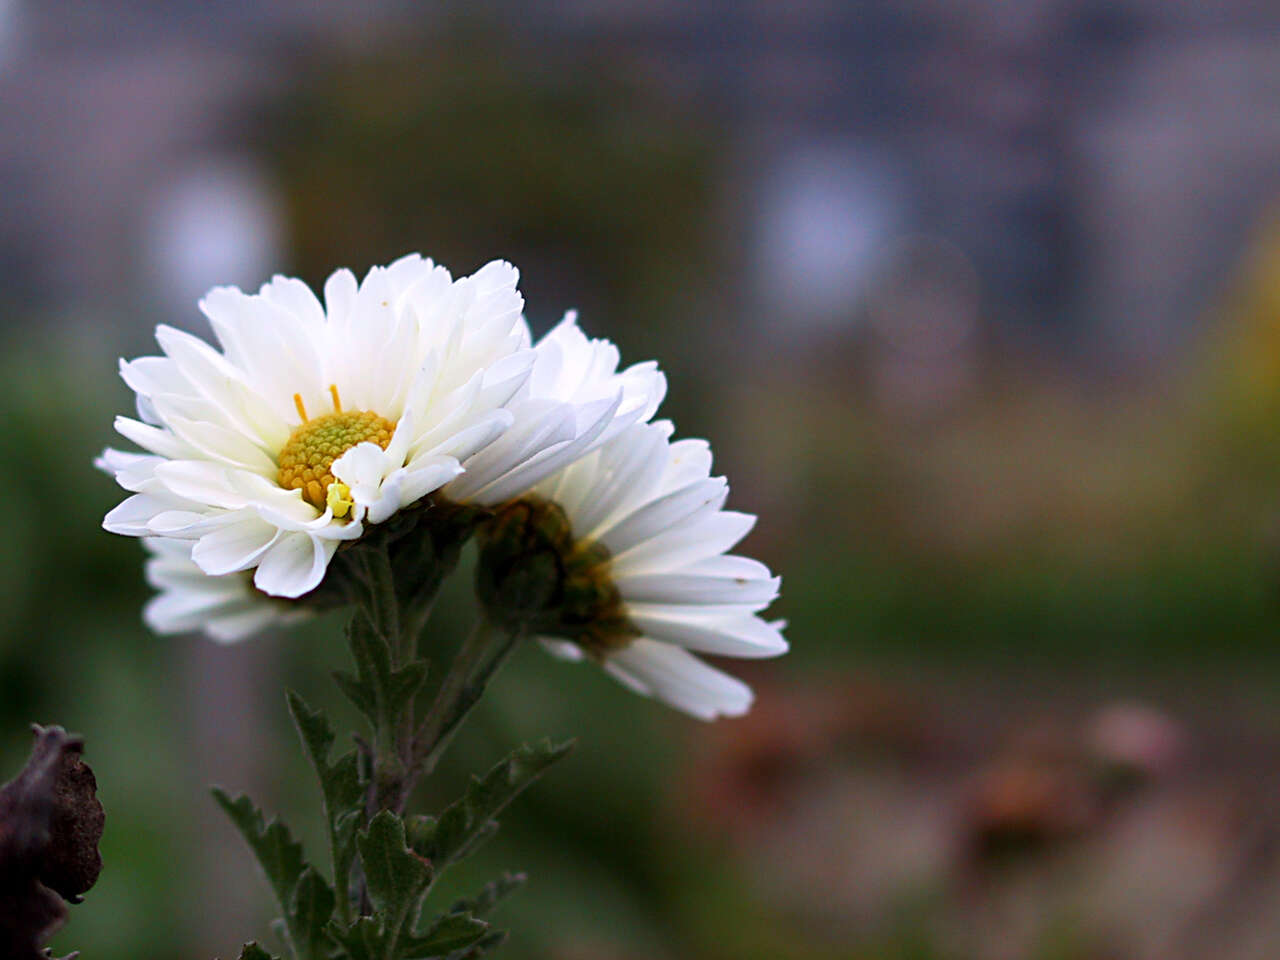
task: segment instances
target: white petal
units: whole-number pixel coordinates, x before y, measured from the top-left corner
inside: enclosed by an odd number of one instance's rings
[[[209,619],[203,626],[204,632],[211,638],[221,643],[232,643],[241,641],[261,632],[272,624],[288,622],[299,617],[283,615],[271,606],[269,601],[263,601],[256,604],[248,604],[242,609],[226,609],[218,611],[216,616]]]
[[[151,495],[137,494],[127,498],[108,513],[104,519],[103,526],[108,532],[129,536],[147,536],[150,532],[149,524],[156,515],[174,509],[175,498],[159,498]]]
[[[651,502],[600,534],[598,538],[611,553],[621,553],[683,522],[690,522],[694,515],[719,511],[727,496],[727,483],[722,477],[695,482]]]
[[[388,459],[383,449],[374,443],[366,441],[356,445],[333,462],[331,469],[333,476],[349,486],[356,502],[367,504],[373,501],[388,470]]]
[[[323,578],[329,561],[337,547],[337,541],[327,541],[301,533],[291,533],[281,537],[264,556],[257,569],[254,579],[255,586],[268,595],[295,598],[305,594],[319,585]]]
[[[169,405],[170,397],[166,396],[156,400],[158,410],[177,436],[207,457],[234,466],[254,471],[263,475],[273,475],[277,472],[278,466],[257,443],[235,430],[209,419],[193,419],[176,415]]]
[[[537,637],[538,641],[548,653],[557,658],[569,662],[581,662],[586,656],[577,644],[552,637]]]
[[[153,426],[125,417],[116,417],[114,424],[116,431],[146,450],[158,455],[172,459],[179,459],[198,455],[198,451],[178,438],[169,430]]]
[[[757,658],[777,656],[787,652],[788,645],[778,630],[758,617],[749,615],[722,619],[704,619],[700,617],[656,614],[650,606],[636,604],[627,604],[628,618],[648,636],[700,652],[744,658]]]
[[[200,538],[192,552],[192,559],[207,575],[216,576],[247,569],[253,566],[281,535],[278,529],[253,515],[248,515],[239,522],[228,524]]]
[[[707,604],[767,604],[778,596],[781,577],[761,577],[729,576],[712,576],[691,572],[691,567],[672,572],[637,574],[628,576],[614,575],[614,584],[628,602]]]
[[[639,684],[655,697],[698,718],[709,720],[721,716],[739,716],[749,709],[753,698],[750,688],[738,680],[708,665],[684,650],[641,637],[608,659],[605,667],[621,679],[625,678]]]
[[[400,499],[404,506],[410,505],[441,488],[463,472],[462,466],[453,457],[439,457],[423,462],[416,462],[412,468],[406,468],[401,483]]]
[[[681,528],[670,530],[614,557],[614,566],[620,575],[629,574],[668,571],[722,553],[731,548],[750,532],[756,520],[755,516],[731,511],[722,511]]]

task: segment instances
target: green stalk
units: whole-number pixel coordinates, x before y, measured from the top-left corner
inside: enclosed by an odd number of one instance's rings
[[[489,682],[511,654],[524,634],[522,630],[509,631],[482,617],[477,622],[453,661],[434,702],[419,728],[413,747],[412,757],[406,781],[409,789],[422,776],[431,772],[472,708],[480,698]]]

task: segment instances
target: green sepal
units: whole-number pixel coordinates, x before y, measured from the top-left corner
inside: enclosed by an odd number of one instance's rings
[[[437,872],[459,859],[493,833],[492,821],[515,797],[534,782],[554,763],[568,754],[574,744],[572,740],[557,745],[546,740],[535,746],[525,745],[514,751],[482,777],[473,777],[464,796],[446,809],[437,820],[424,818],[415,822],[412,838],[414,850],[434,864]]]
[[[504,899],[525,885],[528,876],[523,873],[504,873],[501,877],[486,884],[473,898],[457,900],[449,911],[454,914],[467,913],[477,917],[486,917]]]
[[[275,956],[269,953],[255,942],[249,942],[244,945],[239,956],[239,960],[279,960]]]
[[[329,940],[325,930],[334,911],[336,899],[333,889],[323,877],[308,865],[304,870],[297,883],[288,910],[293,941],[300,957],[317,958],[326,956]]]
[[[248,842],[276,895],[282,910],[287,913],[296,886],[305,866],[301,844],[294,840],[286,826],[278,819],[266,824],[262,813],[247,796],[242,795],[233,800],[222,789],[215,787],[211,790],[214,797]]]
[[[465,950],[475,945],[491,931],[490,925],[467,914],[452,913],[438,918],[424,934],[405,937],[400,955],[407,960],[424,960],[428,958],[445,957],[456,951]]]
[[[408,846],[403,820],[389,810],[383,810],[374,817],[366,830],[358,832],[356,839],[370,898],[386,919],[385,931],[401,930],[406,923],[412,924],[433,876],[432,864]]]

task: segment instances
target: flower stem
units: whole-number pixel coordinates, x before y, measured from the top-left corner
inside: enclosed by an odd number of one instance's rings
[[[401,627],[400,605],[396,590],[395,579],[389,553],[385,546],[365,551],[365,568],[369,590],[370,606],[369,612],[375,626],[389,642],[394,664],[399,665],[403,660],[405,652],[402,648],[404,644]]]
[[[523,635],[523,631],[509,631],[482,617],[477,622],[453,661],[434,702],[426,714],[414,740],[406,784],[409,791],[420,777],[431,772],[471,709],[480,698],[488,683],[514,650]]]

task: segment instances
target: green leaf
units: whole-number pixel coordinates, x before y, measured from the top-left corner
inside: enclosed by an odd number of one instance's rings
[[[433,863],[438,871],[471,851],[497,828],[491,822],[515,797],[534,782],[554,763],[565,756],[573,747],[572,741],[556,745],[545,741],[535,746],[522,746],[496,765],[480,779],[474,776],[464,796],[446,809],[435,823],[424,819],[415,823],[413,833],[414,849]]]
[[[420,659],[411,661],[391,674],[389,686],[389,707],[393,716],[399,716],[422,688],[428,676],[428,662]]]
[[[389,643],[376,629],[365,610],[358,606],[347,626],[347,638],[356,668],[356,676],[340,672],[335,672],[334,677],[343,691],[376,729],[380,729],[385,716],[386,682],[391,670],[391,655]]]
[[[358,751],[352,750],[330,763],[329,755],[336,736],[323,712],[311,708],[298,694],[288,691],[287,695],[289,707],[305,749],[320,780],[328,826],[335,885],[344,897],[355,855],[354,838],[363,816],[365,786],[361,780]]]
[[[356,855],[356,847],[355,843],[356,833],[363,823],[364,809],[356,809],[342,816],[334,826],[335,876],[349,879]]]
[[[310,867],[306,867],[298,881],[288,911],[293,941],[303,957],[324,957],[328,940],[325,929],[333,913],[336,901],[334,892],[326,880]]]
[[[452,907],[450,913],[468,913],[477,917],[487,916],[496,907],[499,902],[525,885],[528,876],[523,873],[504,873],[501,877],[486,884],[474,898],[458,900]]]
[[[378,721],[378,714],[376,697],[372,689],[346,671],[333,671],[331,676],[344,694],[368,720],[372,724],[376,725]]]
[[[387,639],[375,627],[364,609],[357,608],[348,626],[348,639],[356,669],[356,675],[335,671],[334,678],[344,693],[367,718],[376,730],[390,731],[425,683],[429,666],[424,659],[413,660],[398,668],[393,668],[391,650]]]
[[[357,834],[357,843],[369,893],[375,905],[387,918],[386,931],[401,930],[406,921],[412,922],[433,876],[432,864],[407,846],[404,822],[391,811],[383,810],[370,823],[368,829]]]
[[[287,827],[277,819],[266,825],[262,813],[244,794],[233,800],[220,788],[215,787],[212,791],[214,797],[243,835],[254,853],[276,895],[282,910],[287,912],[295,888],[305,866],[301,844],[293,839]]]
[[[348,811],[362,804],[364,789],[359,780],[357,755],[354,749],[330,764],[328,757],[336,738],[331,726],[322,711],[312,709],[296,692],[287,691],[288,706],[308,756],[320,780],[325,801],[331,820],[336,820]]]
[[[447,955],[455,951],[470,948],[476,944],[490,932],[490,925],[465,914],[449,914],[437,919],[424,934],[404,939],[402,957],[406,960],[419,960]]]
[[[506,931],[496,930],[483,938],[470,948],[453,952],[448,956],[448,960],[476,960],[491,953],[504,943],[508,935]]]
[[[255,941],[244,944],[238,960],[279,960],[259,946]]]
[[[328,933],[345,951],[347,960],[381,960],[385,955],[386,938],[383,933],[381,924],[377,919],[370,917],[362,917],[348,929],[343,929],[337,924],[330,924]]]

